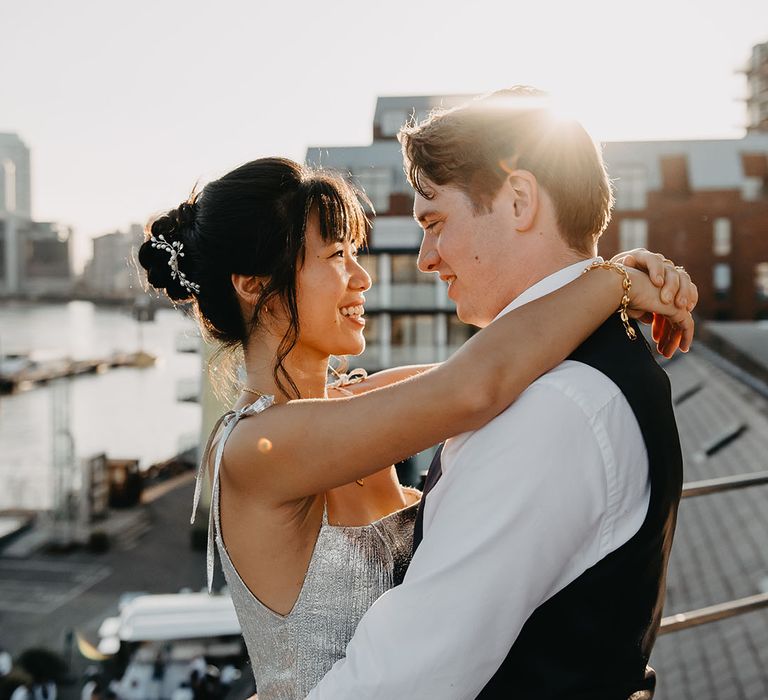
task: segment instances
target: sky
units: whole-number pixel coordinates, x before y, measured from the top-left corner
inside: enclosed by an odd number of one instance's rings
[[[742,73],[754,44],[768,41],[768,2],[764,0],[642,0],[559,0],[465,0],[328,0],[324,1],[206,0],[66,0],[0,0],[0,132],[17,132],[32,152],[32,216],[69,225],[75,230],[74,260],[78,269],[90,254],[90,238],[139,222],[182,201],[197,181],[205,182],[252,158],[278,154],[303,161],[307,147],[370,144],[375,101],[381,95],[480,93],[515,84],[531,84],[548,90],[600,140],[737,138],[744,133],[746,84]]]

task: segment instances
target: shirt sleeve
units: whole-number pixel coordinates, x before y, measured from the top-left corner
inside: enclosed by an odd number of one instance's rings
[[[540,380],[523,393],[518,401],[480,430],[449,442],[444,451],[444,475],[427,497],[425,513],[425,537],[414,556],[403,583],[383,595],[363,617],[345,653],[309,695],[309,700],[377,700],[439,698],[443,700],[474,698],[498,669],[527,618],[537,607],[601,558],[600,548],[606,506],[605,443],[592,417],[559,389]]]

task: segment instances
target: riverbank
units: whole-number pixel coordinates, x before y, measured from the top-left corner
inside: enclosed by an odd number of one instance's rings
[[[158,359],[153,365],[144,368],[124,366],[39,385],[33,390],[0,396],[0,509],[52,510],[66,488],[61,464],[69,464],[73,453],[75,466],[104,453],[111,459],[137,460],[141,472],[198,443],[201,417],[199,404],[178,401],[180,387],[200,381],[201,367],[199,354],[177,352],[178,338],[195,335],[196,325],[176,310],[159,310],[153,322],[138,323],[128,309],[101,308],[81,301],[65,304],[0,304],[0,354],[21,356],[29,352],[35,360],[109,358],[115,353],[146,352]]]

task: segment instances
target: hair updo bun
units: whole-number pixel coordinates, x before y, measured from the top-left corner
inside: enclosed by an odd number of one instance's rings
[[[353,240],[359,246],[365,239],[368,223],[361,201],[365,197],[338,174],[311,168],[283,158],[263,158],[245,164],[206,185],[200,193],[152,222],[146,230],[147,239],[139,249],[139,262],[147,270],[149,283],[176,302],[192,301],[191,310],[197,319],[205,338],[220,341],[223,351],[234,350],[233,356],[246,345],[272,304],[280,305],[288,317],[288,327],[277,349],[273,372],[277,384],[286,396],[298,397],[299,391],[282,363],[296,343],[299,333],[296,282],[304,257],[305,234],[310,216],[316,218],[323,241]],[[243,310],[232,282],[232,274],[264,278],[261,294],[251,309]],[[172,268],[178,262],[178,273]]]
[[[156,289],[163,289],[168,297],[175,302],[186,302],[192,300],[194,296],[193,291],[199,286],[194,283],[194,273],[190,276],[190,268],[194,268],[194,230],[197,211],[196,197],[193,196],[178,207],[155,219],[145,232],[148,237],[139,249],[138,260],[147,272],[147,281]]]

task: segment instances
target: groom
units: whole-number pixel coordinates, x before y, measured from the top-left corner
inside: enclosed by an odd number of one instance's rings
[[[375,700],[487,698],[634,700],[652,697],[656,678],[647,664],[660,622],[666,570],[682,482],[682,464],[668,381],[642,338],[631,343],[615,314],[566,361],[534,382],[517,401],[483,428],[447,440],[430,468],[415,534],[415,553],[403,584],[385,594],[363,617],[345,655],[309,695],[310,700]],[[434,115],[400,133],[407,173],[416,192],[414,214],[424,231],[418,266],[446,281],[460,319],[484,328],[500,315],[573,281],[596,256],[597,240],[609,221],[612,193],[599,151],[580,124],[553,119],[532,88],[513,88]]]

